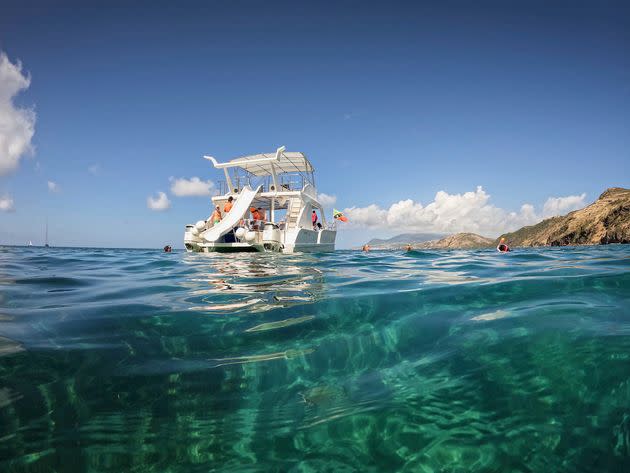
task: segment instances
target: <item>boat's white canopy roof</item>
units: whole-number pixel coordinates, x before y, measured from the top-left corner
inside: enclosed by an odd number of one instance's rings
[[[267,176],[273,174],[272,167],[276,174],[287,173],[310,173],[315,170],[306,155],[301,152],[287,152],[280,148],[275,152],[250,155],[237,158],[224,163],[218,163],[213,157],[205,156],[205,158],[213,162],[215,168],[231,168],[238,167],[256,176]]]

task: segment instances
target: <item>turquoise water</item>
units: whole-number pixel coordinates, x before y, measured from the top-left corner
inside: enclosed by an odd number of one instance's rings
[[[630,246],[599,247],[524,249],[505,255],[490,250],[363,254],[345,251],[322,255],[204,255],[140,250],[0,248],[0,472],[134,471],[175,472],[237,471],[342,472],[389,471],[418,472],[630,472]]]

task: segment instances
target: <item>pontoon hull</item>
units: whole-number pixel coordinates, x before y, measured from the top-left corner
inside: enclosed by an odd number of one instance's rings
[[[219,243],[215,244],[211,243],[204,244],[198,245],[193,245],[189,248],[187,244],[187,252],[201,252],[208,253],[212,252],[223,253],[248,252],[254,252],[263,251],[252,245],[237,243]]]
[[[253,243],[241,242],[234,242],[230,243],[220,242],[203,242],[199,239],[194,239],[187,235],[185,239],[185,247],[188,252],[202,252],[206,253],[213,252],[225,253],[240,252],[272,252],[285,253],[308,252],[327,252],[334,251],[335,245],[336,231],[332,230],[326,230],[316,231],[305,229],[300,229],[295,233],[288,232],[284,235],[286,242],[285,244],[275,241],[266,241]]]

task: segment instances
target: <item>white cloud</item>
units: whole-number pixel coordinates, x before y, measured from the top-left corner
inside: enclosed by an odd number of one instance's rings
[[[319,195],[318,193],[318,199],[322,206],[328,208],[334,206],[337,200],[336,196],[330,195],[324,193],[320,193]]]
[[[370,206],[360,208],[354,207],[344,209],[343,213],[350,220],[350,224],[354,226],[362,226],[370,228],[383,228],[386,224],[388,211],[382,209],[378,206],[374,204],[368,205]]]
[[[93,164],[88,167],[88,172],[93,175],[97,175],[100,173],[101,169],[100,165],[98,164]]]
[[[433,201],[425,206],[410,199],[402,200],[391,205],[387,210],[374,204],[360,208],[354,207],[346,208],[344,212],[352,226],[386,229],[398,231],[416,231],[441,233],[470,232],[493,236],[539,222],[547,211],[558,208],[569,209],[583,207],[585,195],[554,198],[548,199],[542,214],[537,213],[533,205],[523,204],[518,212],[509,212],[490,203],[490,197],[480,185],[473,191],[460,194],[450,194],[444,191],[437,192]]]
[[[158,211],[162,211],[171,207],[171,203],[167,196],[164,192],[158,192],[158,196],[154,198],[153,196],[147,197],[147,207],[152,210]]]
[[[586,205],[585,200],[586,194],[584,193],[580,195],[574,195],[563,197],[552,197],[548,198],[543,207],[543,215],[545,218],[554,216],[563,215],[571,211],[582,208]]]
[[[14,211],[14,202],[12,198],[8,195],[4,195],[6,196],[0,197],[0,211],[6,212],[10,212]]]
[[[59,191],[60,189],[57,183],[56,183],[52,181],[49,181],[47,182],[48,190],[51,192],[55,193]]]
[[[27,89],[30,85],[30,77],[23,75],[21,63],[12,64],[4,52],[0,52],[0,175],[4,175],[15,169],[24,155],[34,150],[31,140],[34,134],[36,117],[35,112],[30,109],[16,107],[13,102],[14,97],[21,91]]]
[[[203,181],[197,177],[193,177],[189,179],[183,178],[176,178],[172,177],[169,179],[171,182],[171,193],[176,196],[180,197],[189,196],[210,196],[214,185],[211,180]]]

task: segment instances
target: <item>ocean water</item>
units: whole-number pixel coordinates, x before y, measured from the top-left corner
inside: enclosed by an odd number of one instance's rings
[[[503,255],[493,251],[338,252],[318,255],[240,254],[236,255],[166,254],[156,250],[0,248],[0,472],[368,472],[630,472],[630,246],[599,247],[522,249]]]

